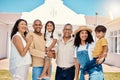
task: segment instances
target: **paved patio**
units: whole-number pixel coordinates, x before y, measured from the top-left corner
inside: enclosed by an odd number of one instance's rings
[[[106,65],[108,64],[103,64],[103,68],[104,72],[120,72],[120,68],[114,66]],[[4,60],[0,60],[0,70],[5,69],[3,70],[8,70],[9,68],[9,59],[2,59]],[[52,60],[52,67],[53,65],[52,69],[53,68],[52,70],[55,71],[56,69],[56,67],[55,60]],[[30,70],[31,72],[31,67]]]

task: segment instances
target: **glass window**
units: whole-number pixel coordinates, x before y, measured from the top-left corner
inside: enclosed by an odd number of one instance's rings
[[[110,45],[110,52],[113,53],[113,45],[112,47],[113,43],[113,37],[111,37],[109,45]]]
[[[120,35],[119,37],[118,43],[119,47],[119,54],[120,52]]]
[[[114,36],[117,36],[117,31],[114,31]]]
[[[109,45],[111,46],[109,46],[111,54],[112,53],[114,53],[119,54],[120,52],[120,30],[115,30],[117,31],[110,32],[110,38],[109,36],[110,41],[109,39]]]
[[[115,37],[115,48],[114,46],[115,50],[115,53],[117,53],[117,37]]]
[[[113,36],[113,32],[110,32],[110,36]]]

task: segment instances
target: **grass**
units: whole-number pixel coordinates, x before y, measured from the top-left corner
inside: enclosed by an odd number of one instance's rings
[[[0,70],[0,80],[12,80],[10,76],[10,74],[8,70]],[[32,80],[31,79],[32,74],[30,73],[29,72],[28,79],[28,80]]]
[[[120,80],[120,72],[107,72],[103,75],[105,75],[105,80]]]
[[[120,72],[106,72],[104,73],[105,77],[105,80],[120,80]],[[11,80],[10,75],[8,70],[0,70],[0,80]],[[53,71],[52,75],[51,80],[54,80],[55,74]],[[29,73],[28,78],[28,80],[31,80],[31,73]]]
[[[10,75],[8,71],[9,70],[0,70],[0,80],[11,80]]]

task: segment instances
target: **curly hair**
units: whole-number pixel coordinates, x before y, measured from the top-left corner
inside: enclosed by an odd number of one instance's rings
[[[81,41],[80,36],[79,36],[81,31],[79,31],[76,35],[75,37],[74,44],[76,47],[79,47],[81,43]],[[88,37],[85,41],[88,43],[90,43],[94,42],[93,37],[89,31],[87,31],[88,35]]]

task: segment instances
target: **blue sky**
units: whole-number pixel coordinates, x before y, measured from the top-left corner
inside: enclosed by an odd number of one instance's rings
[[[96,14],[94,13],[97,12],[98,12],[99,15],[107,15],[107,11],[104,7],[104,6],[106,2],[106,0],[62,0],[64,5],[65,5],[78,14],[83,14],[91,16]],[[15,13],[28,12],[43,4],[44,4],[45,0],[0,0],[0,12],[8,12]]]

